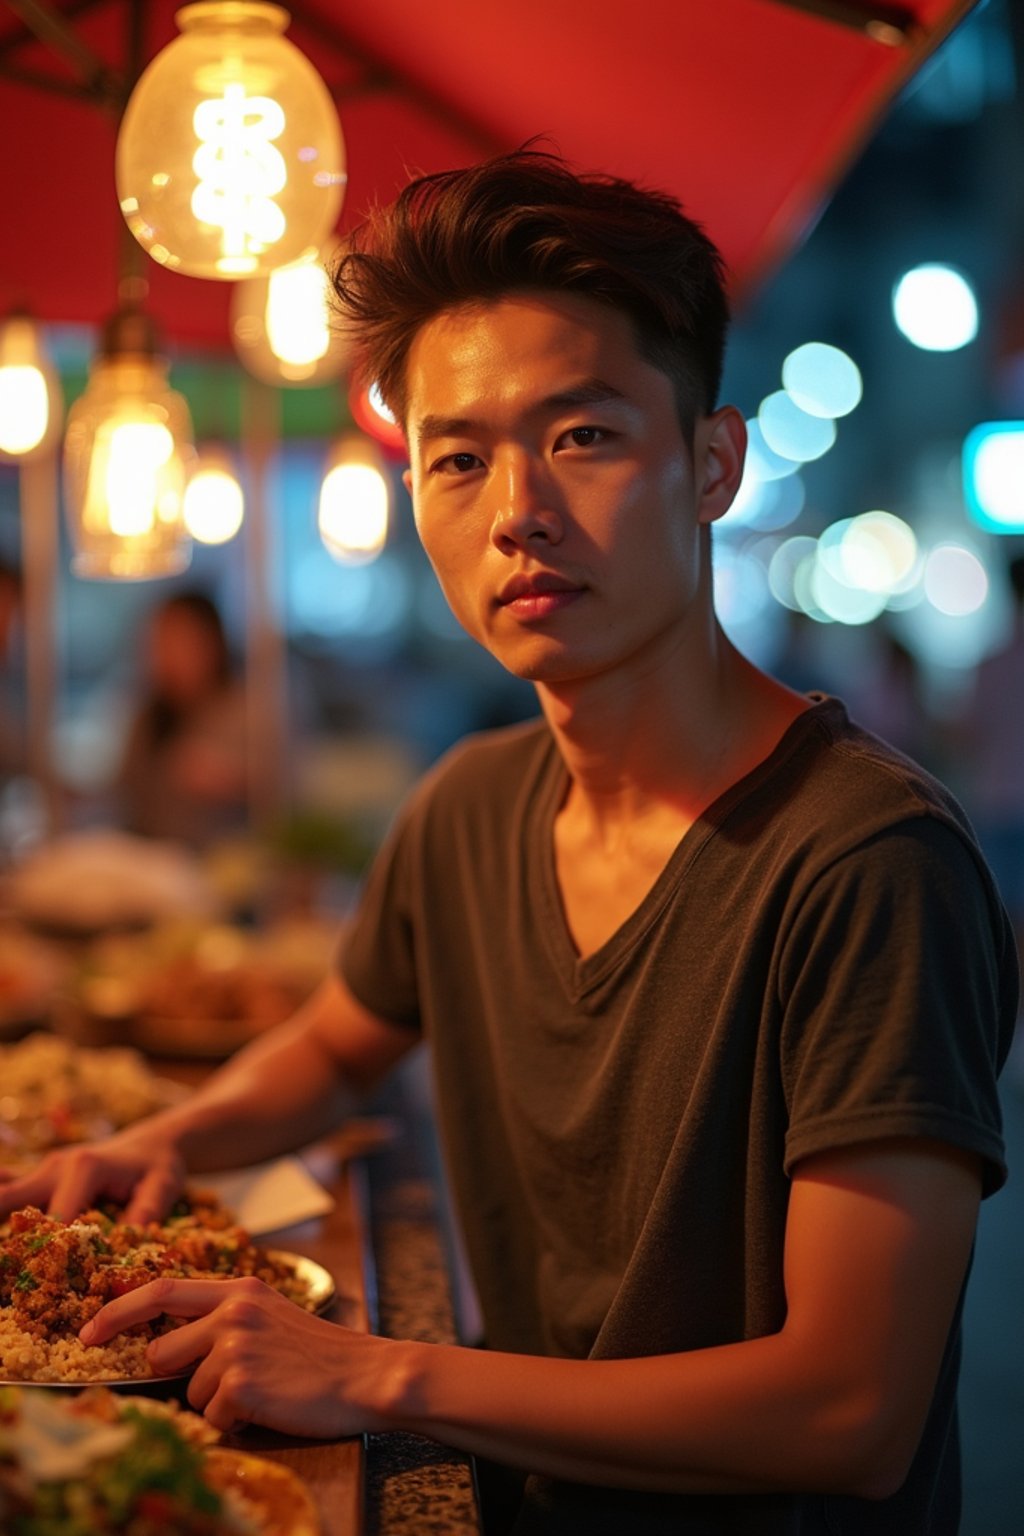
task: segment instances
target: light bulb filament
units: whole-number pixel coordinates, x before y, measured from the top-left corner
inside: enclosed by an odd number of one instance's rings
[[[198,102],[193,117],[193,128],[199,143],[191,163],[198,181],[191,198],[192,212],[199,221],[222,229],[220,270],[244,272],[256,267],[255,254],[280,240],[286,228],[286,218],[274,198],[288,184],[285,158],[272,141],[284,133],[286,117],[279,103],[266,96],[247,96],[242,83],[226,84],[222,97]]]
[[[174,452],[174,442],[170,432],[161,423],[115,421],[104,423],[98,432],[90,465],[83,516],[84,525],[95,532],[107,529],[117,537],[140,537],[153,529],[165,488],[163,470]]]

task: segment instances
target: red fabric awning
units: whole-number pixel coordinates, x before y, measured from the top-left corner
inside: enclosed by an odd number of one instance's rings
[[[900,6],[855,0],[496,0],[295,0],[289,37],[313,59],[338,101],[348,152],[350,182],[339,228],[351,227],[372,199],[388,200],[412,173],[467,163],[541,133],[579,167],[624,175],[674,192],[723,248],[740,293],[782,260],[799,242],[897,90],[972,6],[972,0],[911,0]],[[0,312],[20,301],[50,320],[98,322],[114,308],[121,223],[112,177],[117,112],[66,92],[81,83],[82,69],[33,37],[19,15],[44,8],[0,0],[0,190],[4,234],[0,243]],[[166,332],[183,343],[227,347],[228,285],[183,277],[146,262],[151,309]],[[50,0],[47,6],[114,75],[124,73],[127,0]],[[144,0],[145,58],[175,37],[172,0]]]

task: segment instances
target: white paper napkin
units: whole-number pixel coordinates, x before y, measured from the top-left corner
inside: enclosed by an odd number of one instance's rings
[[[333,1198],[296,1157],[286,1157],[244,1169],[202,1176],[199,1182],[216,1193],[225,1206],[234,1212],[239,1223],[253,1236],[261,1236],[327,1213],[334,1207]]]

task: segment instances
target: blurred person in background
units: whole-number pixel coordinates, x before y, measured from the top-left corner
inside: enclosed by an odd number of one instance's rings
[[[300,1014],[235,1057],[193,1097],[101,1145],[56,1155],[0,1193],[0,1211],[31,1201],[69,1219],[108,1188],[140,1219],[168,1206],[188,1171],[258,1160],[316,1137],[424,1038],[430,1047],[443,1143],[484,1320],[486,1349],[372,1337],[304,1314],[254,1281],[156,1282],[111,1302],[81,1334],[89,1345],[164,1312],[184,1323],[148,1348],[158,1376],[194,1365],[188,1400],[224,1430],[244,1421],[323,1438],[400,1428],[460,1447],[481,1459],[485,1530],[525,1536],[953,1536],[961,1506],[956,1404],[961,1307],[980,1201],[1006,1178],[996,1081],[1017,1009],[1017,971],[1008,921],[963,811],[936,780],[851,721],[838,698],[809,698],[767,676],[731,645],[714,612],[710,526],[729,509],[742,477],[747,433],[739,410],[717,404],[728,312],[720,254],[673,199],[530,151],[417,181],[355,237],[335,282],[386,401],[408,434],[416,528],[461,625],[514,675],[535,685],[542,718],[473,737],[447,755],[408,798],[371,872],[334,972]]]
[[[245,691],[234,667],[220,613],[209,595],[189,589],[165,598],[149,615],[143,641],[144,693],[132,720],[115,786],[119,821],[129,830],[142,836],[175,839],[200,849],[246,824],[248,779]]]

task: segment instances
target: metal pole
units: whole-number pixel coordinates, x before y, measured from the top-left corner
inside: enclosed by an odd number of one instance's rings
[[[249,751],[250,812],[253,826],[260,831],[280,819],[285,807],[287,732],[287,671],[285,641],[273,576],[281,566],[267,492],[270,463],[280,435],[280,409],[278,391],[246,375],[243,380],[242,405],[242,440],[247,472],[247,505],[242,531],[245,565],[245,665]]]
[[[20,468],[22,565],[23,569],[27,715],[27,762],[29,773],[41,791],[48,836],[59,831],[64,821],[62,795],[53,760],[53,729],[56,689],[55,603],[58,556],[58,483],[56,446],[37,456],[26,459]]]

